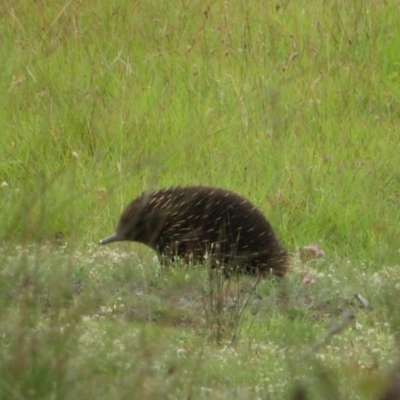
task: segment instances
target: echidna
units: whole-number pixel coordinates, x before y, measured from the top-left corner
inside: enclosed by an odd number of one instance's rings
[[[252,274],[266,274],[271,273],[279,277],[284,275],[288,267],[288,253],[280,244],[270,224],[257,207],[241,196],[233,192],[219,188],[199,186],[190,186],[164,189],[144,193],[128,204],[122,213],[115,234],[100,241],[100,245],[118,241],[136,241],[147,245],[156,251],[161,262],[165,261],[169,262],[179,258],[187,262],[191,259],[198,262],[210,259],[225,267]]]

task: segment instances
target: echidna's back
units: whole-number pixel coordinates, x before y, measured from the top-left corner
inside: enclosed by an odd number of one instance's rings
[[[270,224],[261,212],[254,205],[244,198],[233,192],[217,188],[197,186],[164,189],[143,194],[126,207],[121,217],[118,230],[127,232],[126,225],[131,223],[135,226],[138,233],[126,239],[142,242],[154,248],[162,259],[171,260],[176,256],[187,260],[191,257],[201,261],[207,256],[212,256],[225,264],[231,263],[240,265],[241,270],[251,273],[266,273],[270,271],[277,276],[283,276],[287,268],[287,253],[278,241]]]

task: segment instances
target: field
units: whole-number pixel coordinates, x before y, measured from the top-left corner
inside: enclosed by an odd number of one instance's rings
[[[392,374],[399,371],[400,295],[400,32],[398,1],[349,1],[333,0],[263,2],[259,1],[173,2],[111,0],[86,1],[74,0],[35,1],[3,0],[0,4],[0,224],[0,398],[13,399],[376,399],[396,380]],[[291,269],[281,282],[243,277],[225,280],[205,266],[161,269],[151,250],[134,242],[97,246],[98,240],[113,233],[122,208],[145,189],[190,184],[211,185],[231,189],[248,198],[264,212],[291,254]]]

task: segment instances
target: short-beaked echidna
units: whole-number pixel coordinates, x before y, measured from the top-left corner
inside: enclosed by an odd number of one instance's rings
[[[186,262],[190,260],[200,262],[210,258],[226,268],[233,268],[240,272],[265,275],[269,273],[279,277],[284,275],[288,267],[288,254],[278,241],[270,224],[257,207],[241,196],[233,192],[219,188],[200,186],[170,188],[146,192],[126,206],[121,215],[115,234],[100,241],[100,245],[118,241],[136,241],[147,245],[156,251],[161,262],[174,260],[178,257]]]

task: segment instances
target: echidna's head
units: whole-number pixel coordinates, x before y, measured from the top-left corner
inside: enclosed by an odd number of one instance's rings
[[[157,217],[157,213],[153,210],[149,210],[147,206],[147,201],[142,197],[135,200],[126,207],[122,213],[116,229],[116,233],[100,241],[99,244],[106,244],[118,241],[134,241],[143,243],[152,247],[154,247],[159,231],[158,227],[161,219]]]

